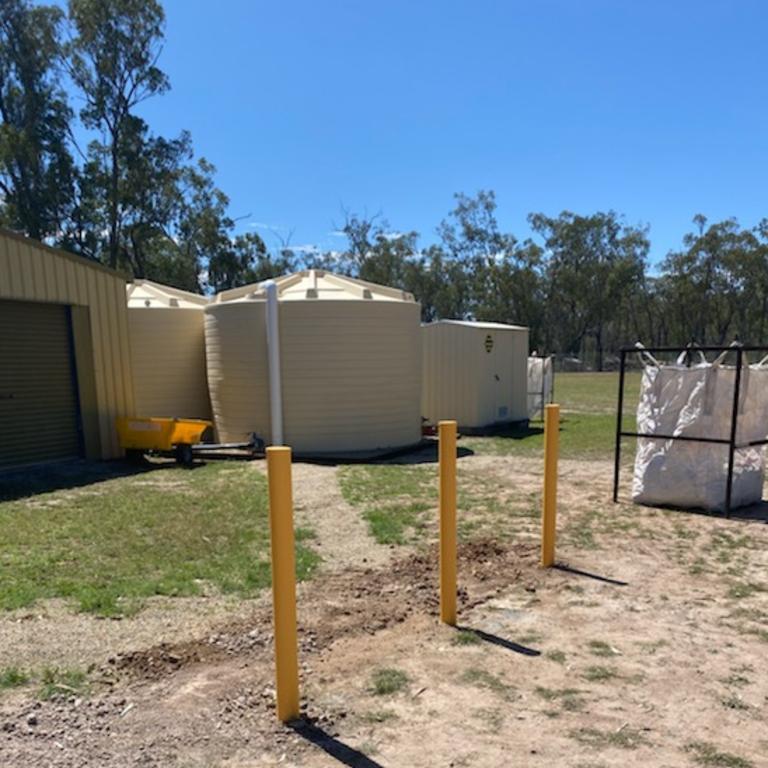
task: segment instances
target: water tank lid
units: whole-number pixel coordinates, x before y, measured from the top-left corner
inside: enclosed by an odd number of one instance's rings
[[[422,328],[427,328],[438,327],[442,325],[453,326],[457,326],[482,330],[511,331],[529,331],[528,327],[525,326],[483,321],[457,320],[446,319],[434,321],[430,323],[422,323]]]
[[[299,272],[274,279],[280,301],[321,300],[355,300],[415,302],[413,294],[405,291],[315,269]],[[266,294],[262,284],[258,283],[220,292],[214,299],[215,304],[233,301],[265,300]]]
[[[203,309],[210,301],[208,297],[146,280],[139,279],[127,284],[126,289],[128,308],[166,308]]]

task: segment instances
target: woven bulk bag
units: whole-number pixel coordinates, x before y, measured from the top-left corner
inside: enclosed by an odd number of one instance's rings
[[[683,364],[684,354],[674,365],[661,365],[645,353],[637,418],[637,432],[647,434],[669,435],[674,437],[730,439],[736,368],[722,365],[723,355],[712,364],[704,360],[690,367]],[[639,438],[635,462],[632,497],[635,503],[723,511],[726,504],[729,445],[682,440]],[[764,448],[747,445],[752,441],[765,439],[768,434],[768,369],[762,363],[751,366],[742,365],[731,502],[731,508],[757,503],[761,500],[765,469]]]
[[[529,357],[527,363],[527,401],[528,417],[532,418],[539,414],[543,417],[545,404],[551,403],[554,383],[553,357],[542,357],[534,355]]]

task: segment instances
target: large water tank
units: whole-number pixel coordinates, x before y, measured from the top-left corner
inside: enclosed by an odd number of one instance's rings
[[[210,302],[206,297],[144,280],[136,280],[127,286],[129,336],[135,396],[135,408],[137,416],[199,418],[210,418],[210,405],[206,380],[203,308]]]
[[[421,376],[420,308],[410,293],[316,270],[309,270],[276,279],[278,300],[280,371],[284,441],[299,455],[343,455],[382,452],[418,443],[421,436],[420,392]],[[227,442],[245,441],[252,432],[272,444],[265,286],[252,285],[220,293],[204,311],[208,379],[214,418],[219,440]]]

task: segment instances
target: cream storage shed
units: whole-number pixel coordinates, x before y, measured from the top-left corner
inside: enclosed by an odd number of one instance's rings
[[[282,441],[300,455],[341,456],[382,452],[419,443],[421,436],[420,392],[421,378],[420,306],[409,293],[317,270],[307,270],[270,281],[220,293],[204,311],[208,378],[214,419],[220,442],[246,441],[252,432],[270,444]]]
[[[203,309],[209,302],[209,298],[145,280],[136,280],[127,286],[128,321],[136,415],[150,417],[210,418],[210,406],[206,377]]]
[[[422,411],[429,424],[434,424],[443,419],[455,419],[462,430],[479,430],[493,425],[527,420],[527,366],[529,333],[526,327],[496,323],[448,320],[422,325],[423,355],[423,372]]]

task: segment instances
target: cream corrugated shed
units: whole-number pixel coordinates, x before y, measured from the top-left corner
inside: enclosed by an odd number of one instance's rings
[[[50,247],[7,230],[0,230],[0,422],[3,431],[0,443],[0,467],[82,456],[93,458],[113,458],[121,455],[115,427],[115,417],[133,415],[134,404],[124,276],[88,259]]]
[[[421,436],[420,404],[421,366],[420,307],[409,293],[311,269],[276,279],[279,313],[279,342],[284,442],[300,454],[337,455],[382,451],[418,443]],[[252,433],[272,443],[266,320],[266,291],[263,285],[252,285],[220,293],[205,310],[206,351],[211,402],[219,439],[226,442],[242,441]]]
[[[210,418],[210,407],[206,377],[203,309],[210,301],[206,297],[145,280],[136,280],[127,286],[128,316],[136,410],[136,415],[154,417]]]
[[[455,419],[464,430],[480,429],[499,423],[527,420],[527,385],[528,327],[497,323],[448,320],[422,325],[423,368],[422,412],[428,422],[434,424],[443,419]]]

